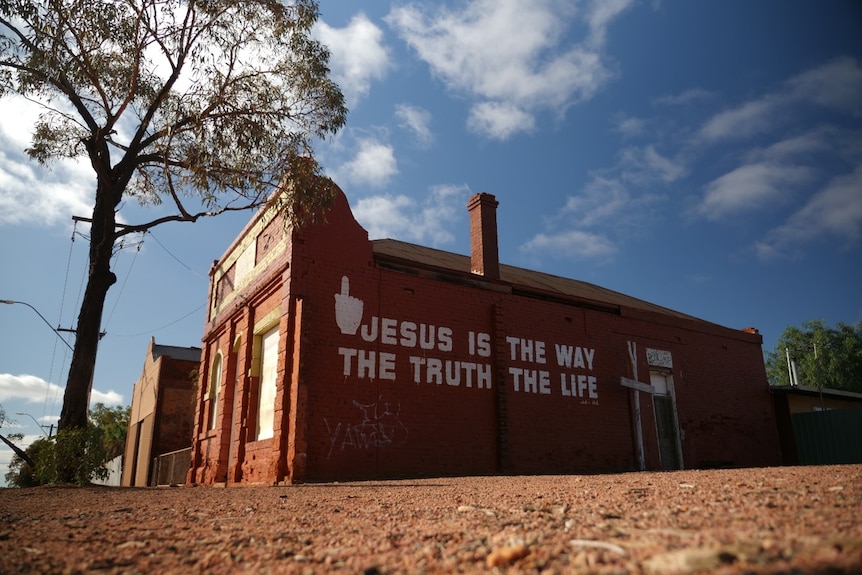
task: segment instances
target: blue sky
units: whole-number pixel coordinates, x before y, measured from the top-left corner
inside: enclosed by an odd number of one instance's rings
[[[318,145],[319,160],[348,196],[355,215],[373,238],[387,237],[469,254],[466,200],[479,191],[497,195],[501,262],[588,281],[733,328],[757,327],[769,351],[785,326],[823,317],[829,324],[862,322],[862,5],[851,1],[816,2],[789,0],[656,1],[484,0],[449,2],[322,2],[316,35],[331,48],[333,74],[348,96],[349,122],[336,138]],[[73,228],[72,215],[88,216],[94,181],[87,165],[59,162],[48,172],[24,157],[36,112],[30,104],[7,97],[0,106],[0,299],[23,300],[38,309],[53,327],[73,328],[86,268],[86,227]],[[249,218],[247,213],[191,224],[169,224],[119,251],[114,264],[119,280],[108,295],[92,400],[126,405],[142,368],[149,338],[168,345],[200,346],[210,269]],[[10,419],[1,431],[26,433],[25,445],[41,432],[34,419],[47,426],[57,421],[70,356],[66,347],[35,313],[23,305],[0,305],[0,401]],[[131,202],[121,210],[126,222],[144,220],[142,209]],[[0,475],[12,453],[0,449]]]

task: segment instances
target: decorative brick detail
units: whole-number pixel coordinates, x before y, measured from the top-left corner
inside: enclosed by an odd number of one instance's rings
[[[227,272],[219,278],[216,289],[215,307],[220,309],[226,298],[234,291],[234,280],[236,267],[234,265],[229,268]]]
[[[258,236],[256,244],[256,262],[262,262],[269,253],[274,249],[285,233],[284,224],[284,219],[280,217],[273,217],[269,223],[264,228]]]

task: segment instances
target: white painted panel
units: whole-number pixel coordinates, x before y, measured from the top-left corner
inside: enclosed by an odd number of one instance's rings
[[[260,387],[258,417],[258,429],[257,440],[274,437],[274,411],[276,392],[278,354],[279,332],[277,327],[261,336],[261,358]]]
[[[256,241],[252,241],[239,257],[236,262],[235,267],[234,285],[237,289],[243,284],[243,280],[254,271],[256,254]]]
[[[654,372],[650,372],[650,378],[651,384],[655,391],[655,395],[668,395],[668,391],[667,378],[665,374],[661,373]]]
[[[216,429],[218,421],[218,406],[221,389],[222,365],[222,358],[221,354],[217,354],[212,366],[210,396],[211,404],[210,425],[210,429]]]

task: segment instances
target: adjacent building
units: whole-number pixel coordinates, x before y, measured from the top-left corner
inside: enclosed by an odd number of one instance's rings
[[[789,465],[862,463],[862,444],[859,440],[862,435],[862,394],[849,391],[802,385],[787,386],[772,386],[772,393],[784,464]]]
[[[189,482],[203,484],[246,484],[453,475],[558,473],[780,464],[781,452],[761,348],[762,339],[755,329],[731,329],[581,281],[501,264],[498,259],[496,213],[498,202],[488,193],[470,198],[471,255],[461,255],[394,240],[369,240],[340,191],[323,224],[294,231],[272,210],[262,210],[213,266],[194,423]]]
[[[201,358],[201,348],[160,345],[151,337],[141,375],[134,386],[121,482],[121,486],[146,486],[156,484],[153,462],[159,456],[179,450],[189,448],[192,435],[196,389]]]

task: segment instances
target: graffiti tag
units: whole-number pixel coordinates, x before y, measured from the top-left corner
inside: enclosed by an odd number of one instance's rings
[[[338,421],[333,424],[326,417],[324,420],[330,440],[330,447],[326,459],[330,459],[334,450],[343,451],[347,449],[353,449],[364,450],[402,444],[406,442],[409,432],[400,419],[400,403],[384,401],[381,396],[376,403],[366,404],[354,400],[353,404],[361,414],[359,422],[350,422]]]

